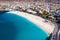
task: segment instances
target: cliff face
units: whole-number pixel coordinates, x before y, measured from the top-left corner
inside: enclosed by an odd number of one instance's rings
[[[17,2],[22,1],[30,2],[34,1],[36,2],[37,1],[42,1],[50,3],[49,2],[60,4],[60,0],[0,0],[0,2],[3,1],[1,2],[5,1],[3,2],[8,1],[12,1],[10,2],[17,1],[15,2],[19,1]]]
[[[1,1],[35,1],[33,0],[0,0]]]
[[[41,1],[39,0],[18,0],[21,1]],[[1,1],[18,1],[16,0],[0,0]]]
[[[60,0],[0,0],[1,1],[42,1],[51,2],[55,2],[60,1]]]
[[[43,0],[46,2],[58,3],[60,3],[60,0]]]

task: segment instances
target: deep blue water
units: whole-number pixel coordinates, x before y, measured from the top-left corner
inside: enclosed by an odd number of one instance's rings
[[[0,14],[0,40],[46,40],[47,36],[48,37],[47,33],[42,30],[43,29],[38,28],[38,26],[37,26],[28,20],[20,16],[15,14],[5,13],[4,14]]]

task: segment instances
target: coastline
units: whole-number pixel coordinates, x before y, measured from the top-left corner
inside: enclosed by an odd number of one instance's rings
[[[11,12],[21,16],[27,19],[35,24],[40,28],[44,30],[46,33],[51,34],[53,31],[55,27],[55,24],[50,21],[46,22],[45,23],[45,19],[42,18],[37,16],[26,13],[17,11],[11,11]]]

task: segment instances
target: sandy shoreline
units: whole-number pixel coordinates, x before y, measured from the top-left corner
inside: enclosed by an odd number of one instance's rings
[[[37,16],[26,13],[17,11],[11,11],[11,12],[19,15],[22,16],[30,21],[31,21],[35,24],[40,28],[41,28],[46,32],[49,34],[51,34],[53,32],[55,25],[51,22],[50,21],[46,22],[45,23],[45,19],[42,18]]]

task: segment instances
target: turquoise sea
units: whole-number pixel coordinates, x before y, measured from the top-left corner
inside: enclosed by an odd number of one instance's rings
[[[19,15],[13,14],[10,12],[10,13],[7,12],[5,13],[0,14],[0,40],[46,40],[47,37],[48,37],[48,34],[36,25],[28,20],[30,21],[23,17],[18,15]],[[10,14],[11,13],[11,14]]]

